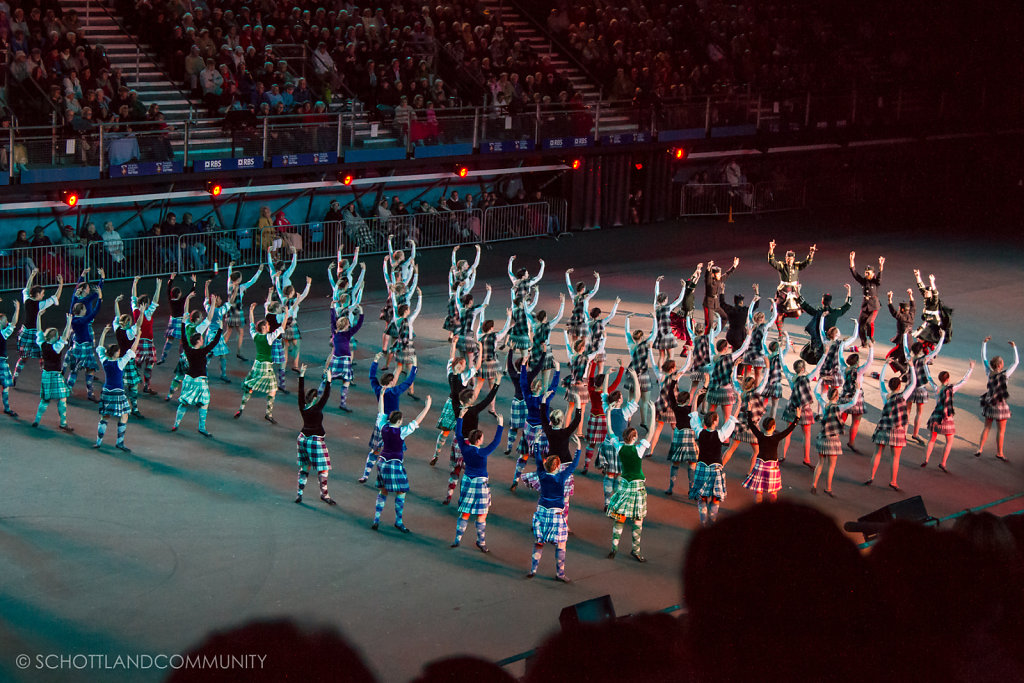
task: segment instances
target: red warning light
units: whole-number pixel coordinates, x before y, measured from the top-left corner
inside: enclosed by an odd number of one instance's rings
[[[206,184],[206,190],[211,196],[216,197],[220,196],[222,194],[223,188],[221,184],[214,181],[208,181]]]
[[[61,201],[69,207],[74,207],[78,204],[79,200],[79,193],[69,190],[65,190],[61,192]]]

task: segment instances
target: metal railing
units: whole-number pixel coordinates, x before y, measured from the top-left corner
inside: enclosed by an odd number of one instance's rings
[[[115,177],[135,174],[120,168],[125,154],[109,155],[108,146],[122,134],[138,139],[138,162],[180,161],[186,170],[195,160],[259,157],[265,165],[326,164],[323,154],[337,154],[340,162],[349,149],[398,148],[419,156],[423,147],[464,143],[485,152],[510,151],[530,147],[560,149],[596,144],[616,144],[658,140],[670,141],[758,134],[766,136],[849,130],[856,126],[866,135],[920,134],[922,130],[989,125],[989,121],[1009,124],[1024,118],[1024,97],[1016,90],[954,94],[920,90],[898,90],[885,95],[849,93],[800,95],[781,98],[748,93],[663,101],[637,106],[628,101],[607,101],[586,105],[538,104],[512,115],[494,106],[429,110],[380,107],[369,113],[356,106],[342,111],[260,117],[244,114],[234,121],[223,118],[192,118],[182,121],[78,124],[81,131],[55,118],[49,126],[18,126],[13,141],[28,148],[29,169],[90,165]],[[211,170],[201,165],[194,170]]]
[[[779,182],[763,181],[755,184],[749,183],[690,183],[683,185],[681,190],[679,217],[752,214],[803,209],[806,205],[806,184],[802,182]]]
[[[184,273],[209,271],[232,262],[239,266],[255,266],[266,262],[268,248],[275,260],[290,259],[290,248],[295,247],[299,262],[334,258],[338,250],[351,254],[357,245],[363,254],[385,253],[387,237],[392,235],[396,246],[411,238],[422,249],[551,235],[565,225],[566,202],[560,198],[526,204],[448,211],[430,211],[401,215],[365,218],[354,216],[335,222],[315,222],[278,227],[204,231],[180,235],[149,235],[103,240],[97,235],[90,240],[75,238],[71,242],[45,246],[0,249],[0,291],[21,289],[33,268],[39,268],[36,285],[54,286],[59,276],[72,283],[83,268],[104,268],[108,279],[160,276],[173,272]]]

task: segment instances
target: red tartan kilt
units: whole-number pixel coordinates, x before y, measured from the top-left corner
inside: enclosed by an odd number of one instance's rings
[[[590,444],[598,444],[604,441],[608,433],[607,415],[597,415],[591,414],[588,419],[586,433],[586,441]]]

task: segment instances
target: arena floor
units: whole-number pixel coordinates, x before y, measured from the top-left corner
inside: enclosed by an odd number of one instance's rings
[[[681,603],[680,570],[683,552],[697,524],[696,508],[681,494],[666,498],[668,433],[645,466],[650,495],[642,545],[649,562],[641,566],[625,552],[606,560],[612,523],[602,513],[600,476],[576,477],[567,560],[571,586],[553,582],[554,549],[547,547],[537,579],[527,581],[536,493],[507,491],[514,461],[497,453],[489,465],[494,496],[488,527],[489,556],[467,544],[450,550],[456,507],[441,507],[447,480],[446,458],[429,468],[437,419],[446,391],[442,329],[448,252],[432,251],[420,257],[425,307],[416,327],[421,371],[416,392],[436,399],[426,426],[411,437],[406,461],[412,486],[405,511],[411,536],[395,531],[391,498],[378,533],[369,530],[376,490],[358,482],[375,407],[365,374],[382,329],[375,317],[382,297],[379,256],[368,263],[367,324],[360,334],[351,416],[330,408],[325,424],[334,465],[330,485],[336,508],[319,502],[314,478],[305,505],[295,505],[295,436],[301,424],[294,394],[278,396],[275,427],[262,421],[262,400],[256,396],[241,421],[231,419],[248,364],[231,358],[232,386],[211,382],[210,442],[196,433],[194,411],[177,434],[169,433],[175,404],[147,396],[141,406],[148,419],[129,423],[130,455],[113,449],[113,428],[101,451],[91,449],[97,417],[80,384],[70,404],[71,437],[58,431],[55,406],[37,430],[28,427],[37,403],[38,369],[29,367],[11,396],[21,419],[0,421],[0,678],[10,680],[158,680],[161,671],[19,670],[17,654],[171,654],[185,651],[209,632],[260,617],[283,616],[336,625],[356,644],[383,681],[407,681],[428,661],[458,652],[499,659],[531,648],[552,629],[563,606],[608,593],[619,615]],[[955,309],[955,335],[932,367],[959,377],[987,334],[993,337],[989,353],[1009,355],[1008,338],[1024,344],[1022,244],[981,245],[965,226],[962,238],[931,239],[893,231],[864,234],[849,223],[838,229],[803,216],[741,223],[697,222],[604,230],[550,241],[499,244],[485,251],[476,290],[489,281],[495,287],[492,315],[498,319],[508,299],[507,258],[513,252],[533,272],[537,255],[548,259],[541,307],[551,311],[564,287],[563,269],[574,265],[579,276],[599,269],[603,282],[595,303],[605,308],[619,294],[625,309],[649,314],[655,277],[664,274],[668,283],[689,275],[698,261],[743,259],[726,292],[749,292],[752,281],[771,294],[778,278],[763,260],[769,238],[801,255],[813,239],[821,250],[802,280],[809,298],[826,289],[841,297],[850,249],[856,249],[859,267],[887,256],[882,288],[904,296],[915,267],[936,275],[945,301]],[[948,473],[918,467],[923,448],[912,444],[903,451],[902,495],[887,489],[888,458],[883,460],[876,487],[864,488],[870,458],[846,453],[839,459],[833,499],[809,494],[811,471],[801,465],[798,440],[783,471],[784,496],[819,507],[841,523],[905,497],[920,494],[935,517],[1024,491],[1023,370],[1010,380],[1014,413],[1007,434],[1009,465],[995,460],[993,437],[981,459],[971,458],[981,427],[978,402],[986,377],[980,364],[957,400],[958,434]],[[302,312],[303,358],[318,369],[326,355],[327,283],[318,281]],[[729,465],[729,495],[723,515],[752,503],[740,485],[750,453],[744,446]],[[866,453],[880,404],[877,380],[865,380],[869,412],[858,441]],[[620,314],[610,332],[609,354],[624,353]],[[153,386],[165,392],[174,364],[157,367]],[[878,339],[891,338],[895,324],[884,310],[878,320]],[[798,345],[804,339],[803,320],[786,324]],[[992,509],[1001,515],[1022,508],[1019,501]],[[510,390],[502,389],[498,402],[507,414]],[[97,333],[111,315],[107,307],[98,318]],[[494,421],[484,414],[483,427],[489,435]],[[320,278],[323,264],[304,269]],[[420,409],[405,398],[406,412]]]

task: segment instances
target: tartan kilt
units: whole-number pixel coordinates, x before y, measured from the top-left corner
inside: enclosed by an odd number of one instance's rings
[[[757,443],[756,437],[751,430],[745,420],[737,421],[731,437],[742,443],[753,444]]]
[[[781,399],[783,391],[782,384],[781,382],[774,382],[767,385],[763,394],[764,397],[770,399]]]
[[[131,406],[123,389],[109,389],[104,387],[102,391],[99,406],[99,414],[107,416],[120,417],[131,412]]]
[[[396,354],[396,362],[408,366],[417,365],[417,359],[414,346],[411,343],[410,345],[398,348]]]
[[[458,331],[460,324],[460,317],[457,315],[453,316],[449,315],[445,319],[443,323],[442,328],[450,333],[454,334]]]
[[[214,357],[218,357],[225,356],[230,354],[230,350],[223,338],[222,334],[215,347],[210,351],[209,356]],[[211,333],[207,333],[206,343],[210,342],[216,334],[216,330]]]
[[[528,411],[525,400],[524,400],[513,398],[511,402],[510,429],[525,429]]]
[[[692,429],[688,428],[674,428],[668,458],[672,462],[695,462],[698,458],[696,443]]]
[[[726,497],[726,483],[724,470],[720,464],[710,465],[697,460],[692,483],[689,493],[689,499],[696,500],[702,498],[716,498],[723,502]]]
[[[709,405],[714,405],[718,406],[731,405],[735,404],[737,400],[737,393],[734,387],[730,384],[709,389],[707,393],[706,400]]]
[[[665,335],[658,333],[652,343],[652,348],[658,350],[666,350],[675,348],[678,344],[677,340],[674,335],[670,333]]]
[[[815,440],[815,448],[818,454],[824,456],[838,456],[842,455],[842,444],[839,435],[831,436],[827,436],[823,433],[819,433]]]
[[[272,362],[254,361],[252,368],[246,377],[243,381],[243,387],[250,391],[268,394],[277,387],[277,380]]]
[[[471,339],[467,339],[464,337],[459,337],[457,341],[456,348],[463,356],[468,356],[474,354],[478,354],[480,351],[480,345],[478,341]]]
[[[590,444],[598,444],[603,443],[608,433],[608,429],[607,416],[603,414],[597,415],[591,413],[587,420],[585,440]]]
[[[777,461],[766,461],[756,458],[754,468],[742,483],[743,487],[755,492],[772,494],[777,493],[781,490],[781,472]]]
[[[927,402],[929,397],[929,390],[927,385],[918,384],[912,393],[908,403],[921,404]]]
[[[188,375],[184,375],[182,387],[179,398],[179,404],[189,406],[201,406],[210,404],[210,394],[207,377],[194,378]]]
[[[945,435],[952,436],[956,434],[955,421],[953,416],[945,417],[941,409],[934,412],[930,415],[926,424],[927,428],[932,432],[941,435]]]
[[[863,415],[866,411],[863,399],[863,391],[860,391],[857,396],[856,403],[845,412],[849,415]],[[839,398],[839,403],[847,403],[852,397],[844,395]]]
[[[906,434],[906,425],[886,429],[882,429],[880,426],[876,428],[872,436],[872,442],[877,445],[886,445],[894,447],[903,447],[907,445]]]
[[[285,361],[284,352],[281,337],[279,337],[271,344],[271,364],[283,365]]]
[[[568,527],[562,509],[545,507],[538,505],[532,519],[532,529],[536,543],[549,543],[560,544],[566,542],[568,537]]]
[[[480,377],[485,380],[494,381],[501,373],[497,359],[490,359],[482,361],[480,372]]]
[[[531,341],[529,335],[510,335],[508,338],[508,343],[512,349],[519,350],[528,350],[531,346]]]
[[[123,384],[126,389],[134,386],[141,382],[141,377],[134,359],[127,362],[122,372],[122,380]]]
[[[656,419],[661,422],[667,423],[672,425],[676,424],[675,412],[668,406],[667,402],[663,402],[659,400],[655,403],[656,413]]]
[[[589,334],[589,326],[584,320],[576,321],[570,320],[567,324],[566,328],[571,337],[586,338]]]
[[[333,356],[332,354],[328,370],[330,377],[333,380],[340,378],[343,382],[351,382],[353,378],[353,374],[351,366],[351,356]]]
[[[610,498],[606,515],[613,518],[620,515],[632,519],[641,520],[645,518],[647,513],[647,492],[644,478],[636,480],[620,480],[617,489]]]
[[[604,470],[606,474],[621,474],[621,461],[618,453],[621,446],[620,441],[609,435],[601,445],[599,451],[600,462],[599,467]]]
[[[388,492],[402,493],[410,491],[409,483],[403,461],[399,460],[377,460],[377,487]]]
[[[581,408],[589,402],[589,394],[585,383],[581,381],[569,383],[565,385],[565,402],[574,404],[576,408]]]
[[[166,331],[165,332],[165,338],[170,339],[181,339],[181,331],[182,317],[169,317]]]
[[[458,510],[459,514],[486,515],[491,503],[491,495],[488,478],[484,477],[469,478],[464,473],[461,478]]]
[[[639,389],[641,393],[647,393],[651,391],[652,385],[649,370],[646,370],[641,373],[636,373],[639,381]]]
[[[690,371],[690,380],[693,385],[699,385],[703,383],[704,379],[708,374],[704,369],[700,369]]]
[[[156,363],[156,351],[154,343],[152,339],[141,338],[135,353],[135,362],[137,363],[147,361],[151,364]]]
[[[766,367],[766,361],[762,351],[759,349],[748,347],[744,354],[740,363],[753,367],[762,368]]]
[[[69,351],[65,360],[65,366],[85,370],[99,370],[98,360],[95,346],[90,342],[85,342],[79,343],[75,342]]]
[[[302,336],[297,324],[293,321],[287,327],[281,337],[284,341],[294,341],[301,340]]]
[[[543,454],[546,454],[549,446],[547,437],[541,425],[532,425],[527,422],[523,437],[520,441],[517,450],[518,454],[523,455],[532,455],[535,448],[539,448]]]
[[[242,311],[240,309],[236,310],[235,308],[229,308],[229,310],[224,317],[224,326],[228,328],[239,328],[243,327]]]
[[[451,431],[455,429],[457,419],[452,404],[450,396],[446,401],[446,402],[436,424],[436,428],[443,431]]]
[[[331,471],[330,457],[323,435],[306,436],[301,431],[297,438],[297,464],[300,469],[309,468],[317,472]]]
[[[782,420],[786,423],[796,421],[799,417],[799,425],[802,426],[813,424],[814,420],[814,413],[812,404],[805,405],[799,410],[791,401],[787,405],[782,415]]]
[[[985,404],[982,411],[984,419],[1001,420],[1009,420],[1011,416],[1011,411],[1006,401],[997,401],[999,402]]]
[[[177,362],[174,370],[174,374],[176,378],[183,378],[187,372],[188,368],[187,357],[182,353],[179,358]]]
[[[40,396],[44,401],[65,399],[70,396],[70,390],[61,372],[57,371],[49,371],[43,370],[40,385]]]
[[[450,472],[455,473],[457,469],[460,471],[464,468],[464,460],[457,439],[453,438],[450,449],[449,462]]]
[[[380,427],[375,425],[368,444],[371,452],[379,453],[382,447],[382,437]]]
[[[0,387],[5,388],[11,387],[13,384],[13,376],[10,370],[7,357],[0,357]]]
[[[18,337],[17,346],[20,357],[25,358],[41,358],[41,352],[36,340],[37,336],[37,330],[23,327]]]

